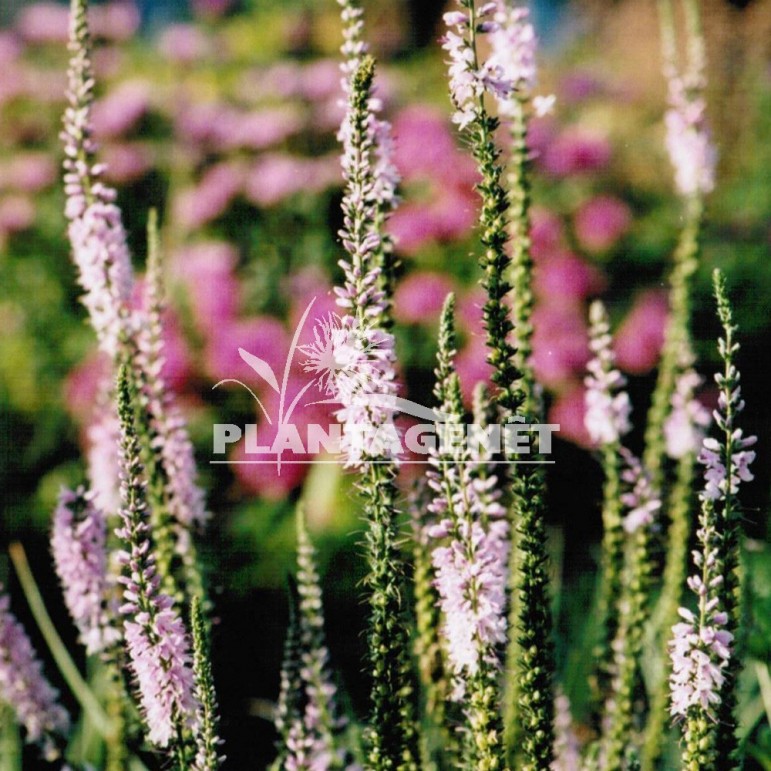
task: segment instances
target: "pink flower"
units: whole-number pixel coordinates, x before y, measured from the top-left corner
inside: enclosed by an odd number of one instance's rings
[[[58,755],[52,735],[65,733],[69,726],[69,717],[65,709],[58,703],[58,693],[50,684],[43,674],[42,665],[23,627],[10,610],[10,600],[3,592],[0,596],[0,700],[10,707],[19,723],[25,728],[27,741],[40,743],[48,760],[54,760]]]
[[[21,42],[13,32],[2,30],[0,33],[0,64],[7,65],[17,60],[23,51],[23,46]]]
[[[554,142],[549,145],[540,160],[541,165],[551,175],[561,177],[595,171],[600,169],[607,165],[611,156],[611,149],[608,141],[604,136],[592,133],[580,128],[568,128],[563,131]]]
[[[248,199],[259,207],[268,207],[276,205],[293,195],[303,192],[317,192],[331,185],[339,182],[339,169],[322,159],[311,159],[291,156],[283,153],[270,153],[261,156],[247,175],[245,186],[245,193]]]
[[[16,30],[25,41],[33,44],[64,43],[68,40],[69,20],[69,12],[66,6],[51,2],[39,2],[28,5],[21,10],[16,19]]]
[[[534,260],[538,261],[554,253],[563,253],[565,240],[562,221],[557,214],[539,207],[534,207],[531,212],[531,253]]]
[[[122,42],[128,40],[137,32],[140,22],[139,11],[133,2],[125,2],[120,0],[116,2],[110,2],[103,5],[95,5],[89,8],[91,30],[94,37],[114,42]]]
[[[260,150],[283,142],[301,130],[303,126],[301,114],[294,106],[289,105],[281,107],[266,108],[246,113],[233,114],[227,125],[227,130],[217,131],[217,146],[224,150],[241,149]]]
[[[41,152],[29,152],[25,153],[17,153],[11,160],[5,169],[0,170],[0,187],[8,187],[26,193],[36,193],[49,187],[56,181],[58,175],[56,165],[53,159],[49,154]]]
[[[583,204],[575,215],[575,229],[578,240],[582,247],[589,251],[605,251],[611,248],[627,231],[631,222],[631,213],[628,206],[621,201],[610,196],[598,196]]]
[[[145,176],[153,166],[153,157],[149,147],[139,142],[123,142],[119,144],[109,145],[104,148],[102,154],[108,168],[105,173],[105,178],[113,184],[125,184],[133,182]]]
[[[620,440],[631,428],[629,417],[631,410],[631,405],[628,394],[623,389],[627,381],[615,367],[615,359],[611,347],[612,341],[606,312],[600,301],[595,301],[590,308],[590,348],[594,355],[587,365],[588,374],[584,381],[586,386],[586,408],[585,423],[592,440],[599,445],[617,444]]]
[[[173,206],[175,217],[184,228],[194,230],[222,216],[227,210],[234,198],[240,193],[243,182],[243,168],[235,162],[221,162],[207,169],[196,186],[185,189],[178,194]]]
[[[279,379],[282,372],[290,349],[290,338],[282,322],[270,316],[262,316],[232,322],[219,328],[205,351],[205,361],[207,372],[214,380],[233,378],[243,381],[253,387],[264,388],[265,382],[243,360],[239,354],[239,347],[267,362]]]
[[[12,234],[25,230],[31,227],[34,222],[35,214],[35,208],[33,203],[28,197],[20,195],[8,195],[0,198],[0,233]]]
[[[442,274],[425,271],[413,272],[398,284],[394,297],[394,316],[399,321],[412,324],[419,323],[430,323],[438,319],[443,304],[447,296],[453,289],[453,283],[449,278]]]
[[[479,383],[489,383],[494,369],[487,361],[488,351],[484,337],[472,337],[460,351],[455,358],[455,370],[458,374],[465,403],[471,403],[475,387]]]
[[[91,419],[102,385],[111,375],[110,361],[101,351],[95,351],[90,354],[69,373],[65,382],[64,393],[65,403],[69,412],[79,420],[85,422]]]
[[[57,507],[54,513],[51,540],[51,547],[57,574],[61,583],[67,608],[80,633],[80,638],[88,653],[101,652],[122,637],[114,625],[116,609],[108,596],[115,584],[115,579],[108,571],[106,544],[107,524],[104,512],[93,505],[92,496],[81,487],[74,492],[65,488],[60,491]]]
[[[556,252],[539,260],[535,267],[533,279],[533,288],[537,297],[550,304],[560,303],[580,303],[588,297],[599,294],[604,287],[605,281],[598,269],[569,252]]]
[[[473,160],[466,154],[459,152],[444,116],[441,112],[425,105],[415,105],[400,111],[394,120],[393,130],[396,141],[394,160],[404,180],[421,179],[434,179],[438,177],[443,181],[451,181],[457,184],[470,185],[476,181],[477,175]]]
[[[560,79],[559,90],[560,99],[566,104],[575,104],[602,94],[604,90],[604,85],[598,77],[588,71],[576,70],[567,74]]]
[[[191,63],[211,57],[211,43],[203,31],[198,27],[192,24],[183,23],[169,24],[160,35],[157,44],[162,55],[170,61],[182,64]]]
[[[656,365],[661,351],[668,314],[668,306],[665,293],[658,290],[648,290],[637,297],[626,317],[617,330],[615,340],[616,362],[622,370],[635,374],[643,374],[649,371]]]
[[[138,80],[130,80],[122,83],[102,99],[93,104],[93,128],[94,136],[101,139],[121,137],[131,131],[146,114],[150,106],[150,86],[147,82]]]
[[[173,255],[170,261],[172,274],[186,287],[192,308],[193,315],[199,329],[208,337],[216,336],[221,329],[235,320],[240,300],[240,288],[235,275],[235,269],[238,262],[238,254],[231,245],[223,242],[209,241],[185,247]]]
[[[548,422],[561,425],[557,436],[587,448],[592,448],[594,444],[585,425],[586,409],[585,389],[580,386],[576,386],[557,396],[548,412]]]
[[[583,310],[580,306],[567,305],[563,306],[550,306],[538,305],[534,311],[533,316],[534,333],[532,343],[533,349],[532,362],[536,377],[540,383],[550,388],[560,388],[570,383],[577,375],[582,374],[589,358],[588,335]]]

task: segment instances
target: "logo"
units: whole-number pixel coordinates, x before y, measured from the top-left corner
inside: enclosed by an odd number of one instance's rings
[[[212,463],[276,464],[280,473],[282,463],[340,463],[349,467],[367,463],[434,463],[439,462],[476,463],[550,463],[552,436],[559,428],[558,424],[529,423],[519,415],[504,424],[459,423],[454,417],[399,396],[395,380],[393,337],[349,315],[341,316],[333,312],[316,319],[308,342],[301,344],[302,333],[315,302],[315,297],[307,306],[295,330],[280,379],[268,362],[240,347],[239,355],[273,393],[271,410],[247,384],[233,377],[220,380],[213,389],[232,383],[247,390],[256,403],[264,421],[244,424],[218,423],[213,426]],[[290,388],[290,378],[300,370],[305,382]],[[313,416],[326,412],[332,418],[325,422],[307,418],[309,410]],[[240,444],[239,460],[228,459],[228,452]]]

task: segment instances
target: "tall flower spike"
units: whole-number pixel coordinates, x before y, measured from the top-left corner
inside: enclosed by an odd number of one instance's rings
[[[372,679],[370,722],[365,735],[368,766],[375,771],[417,769],[419,754],[414,714],[412,672],[409,657],[409,638],[403,614],[400,557],[397,545],[395,458],[389,438],[395,435],[393,420],[396,393],[394,340],[390,334],[390,261],[381,230],[383,211],[383,189],[374,173],[373,155],[385,145],[378,141],[371,93],[374,75],[374,62],[361,44],[361,11],[356,0],[341,3],[346,39],[353,48],[344,54],[350,76],[345,116],[339,134],[343,149],[342,163],[345,191],[342,205],[344,224],[340,235],[348,258],[340,262],[344,275],[344,286],[336,289],[338,305],[345,310],[344,324],[352,333],[363,335],[364,347],[372,351],[371,363],[373,374],[366,387],[346,396],[338,416],[343,424],[343,448],[350,464],[361,469],[360,487],[368,529],[366,534],[368,573],[365,583],[369,594],[370,615],[368,640]]]
[[[373,253],[374,261],[380,268],[377,284],[382,293],[382,306],[379,323],[385,329],[390,329],[392,322],[390,307],[397,264],[391,236],[385,232],[385,224],[389,216],[399,203],[397,188],[400,182],[400,176],[394,161],[394,144],[391,124],[380,117],[383,106],[380,98],[370,93],[367,131],[371,145],[372,182],[372,194],[374,205],[372,228],[378,237],[378,243]],[[346,99],[350,99],[355,75],[370,49],[363,36],[364,25],[363,10],[359,0],[339,0],[343,30],[342,59],[341,68],[343,75],[341,86]],[[344,158],[349,153],[351,136],[344,123],[338,136],[344,147]]]
[[[58,757],[57,737],[65,734],[69,727],[69,717],[66,711],[58,702],[58,693],[43,675],[42,666],[23,627],[10,610],[10,601],[0,585],[0,700],[10,707],[16,719],[25,728],[27,741],[39,744],[45,756],[51,761]]]
[[[92,138],[92,109],[94,82],[86,0],[72,0],[71,8],[69,49],[71,56],[68,74],[67,107],[64,114],[62,138],[65,152],[64,176],[69,237],[74,261],[78,267],[79,281],[85,292],[82,299],[89,312],[91,322],[96,332],[100,348],[113,358],[118,353],[121,338],[126,332],[129,315],[128,307],[133,281],[133,272],[120,210],[115,203],[115,192],[101,181],[105,167],[95,161],[95,144]]]
[[[465,428],[459,380],[453,369],[453,359],[455,352],[454,297],[451,293],[446,300],[441,316],[435,394],[445,422],[436,426],[440,446],[430,457],[432,468],[427,479],[435,495],[428,509],[438,518],[428,532],[433,539],[440,539],[432,555],[441,607],[448,662],[453,675],[454,686],[451,698],[462,703],[467,719],[466,765],[476,768],[502,768],[504,764],[503,732],[496,683],[500,669],[498,649],[506,640],[506,586],[509,543],[505,510],[490,492],[498,482],[495,476],[471,472],[473,460],[468,450],[459,445],[457,437]]]
[[[124,605],[120,608],[124,618],[124,636],[149,742],[161,748],[168,748],[175,753],[178,760],[186,762],[186,747],[180,738],[196,727],[200,707],[194,695],[194,676],[187,633],[170,597],[161,592],[150,541],[144,481],[134,415],[136,390],[130,383],[127,365],[120,367],[117,389],[118,409],[121,426],[122,502],[121,514],[122,526],[116,533],[127,549],[119,555],[124,568]]]
[[[740,625],[741,609],[740,551],[741,513],[738,494],[741,483],[754,479],[749,467],[755,458],[755,452],[750,449],[758,439],[754,436],[745,437],[741,428],[737,426],[737,419],[745,405],[741,397],[740,374],[734,362],[740,345],[735,338],[737,328],[735,324],[723,274],[716,270],[713,279],[718,315],[724,332],[717,346],[725,368],[714,377],[720,392],[717,410],[713,414],[720,441],[710,438],[704,440],[699,460],[705,467],[702,501],[713,502],[720,534],[719,555],[724,583],[721,589],[722,608],[727,615],[726,630],[735,637],[735,645],[741,645]],[[734,654],[724,672],[725,680],[720,692],[721,701],[717,709],[718,724],[716,741],[717,753],[716,768],[729,769],[738,768],[737,756],[738,744],[736,733],[736,684],[740,667],[739,658]]]
[[[624,527],[622,518],[623,504],[621,497],[622,470],[621,439],[631,428],[629,417],[631,406],[628,395],[623,389],[626,381],[616,368],[607,314],[602,302],[596,301],[590,307],[590,346],[593,356],[587,367],[585,424],[590,437],[600,451],[604,478],[602,512],[603,532],[601,562],[600,594],[598,602],[600,636],[595,652],[594,682],[595,696],[598,707],[607,694],[613,657],[612,644],[618,630],[617,606],[621,593],[624,556]]]
[[[142,325],[127,346],[133,352],[138,363],[137,375],[140,382],[139,397],[141,409],[138,414],[139,435],[144,449],[148,475],[148,496],[151,507],[153,537],[155,542],[157,564],[165,591],[177,599],[197,597],[206,604],[204,583],[193,534],[194,530],[203,526],[209,517],[205,507],[204,495],[196,480],[197,471],[193,447],[188,435],[186,423],[163,379],[163,281],[157,218],[154,209],[148,219],[148,259]]]
[[[106,546],[107,526],[105,514],[93,504],[93,495],[80,486],[75,492],[62,487],[53,519],[51,546],[55,567],[63,589],[65,602],[88,653],[101,652],[120,640],[121,636],[115,625],[117,618],[113,579],[108,569]]]
[[[706,87],[704,46],[697,0],[681,0],[685,18],[685,38],[679,47],[671,0],[659,0],[663,69],[668,85],[669,109],[665,117],[667,132],[666,144],[675,170],[675,186],[683,199],[684,217],[669,279],[670,312],[666,327],[660,365],[646,425],[643,463],[655,488],[665,490],[667,445],[671,437],[666,430],[670,413],[678,411],[673,399],[680,379],[691,367],[694,359],[690,332],[691,316],[691,283],[698,264],[705,195],[714,187],[714,152],[705,118],[704,92]],[[671,524],[666,539],[665,583],[655,633],[660,642],[661,671],[666,672],[669,665],[667,642],[670,627],[675,622],[674,611],[680,600],[674,596],[681,590],[690,533],[691,507],[690,491],[694,472],[693,453],[685,453],[676,460],[676,483],[670,493]],[[654,771],[661,753],[666,722],[664,705],[668,697],[667,676],[652,683],[653,691],[641,762],[643,771]],[[639,558],[651,565],[653,556],[642,552]],[[678,71],[678,54],[682,52],[683,69]]]
[[[645,467],[631,452],[623,448],[622,452],[625,465],[622,478],[629,488],[621,497],[627,513],[623,520],[623,527],[629,538],[627,554],[622,579],[622,588],[617,606],[619,620],[612,646],[613,659],[610,691],[605,702],[603,722],[602,751],[606,768],[621,768],[629,748],[629,737],[633,727],[636,688],[648,611],[651,580],[651,567],[649,559],[653,531],[657,524],[661,502]]]
[[[704,42],[701,33],[697,4],[688,0],[684,5],[689,38],[687,66],[679,71],[677,66],[671,0],[661,0],[662,18],[662,33],[664,53],[664,74],[667,81],[669,108],[665,114],[666,146],[675,174],[675,187],[683,197],[703,196],[714,190],[717,153],[712,141],[706,114],[706,103],[703,92],[706,84]]]
[[[670,643],[672,670],[670,678],[671,696],[671,714],[684,722],[683,767],[688,768],[724,768],[716,765],[718,727],[715,708],[721,703],[721,692],[725,684],[725,671],[731,658],[731,644],[734,636],[725,628],[729,618],[721,606],[721,591],[723,580],[719,543],[721,538],[712,500],[704,499],[697,536],[699,548],[692,554],[698,571],[688,579],[688,586],[697,595],[698,611],[696,615],[686,608],[680,608],[681,621],[672,628],[673,637]]]
[[[191,625],[193,645],[193,664],[195,691],[199,706],[197,720],[199,727],[196,737],[196,754],[191,771],[217,771],[226,758],[219,751],[222,741],[217,734],[219,719],[216,694],[211,668],[208,624],[204,616],[199,598],[193,596],[191,608]]]

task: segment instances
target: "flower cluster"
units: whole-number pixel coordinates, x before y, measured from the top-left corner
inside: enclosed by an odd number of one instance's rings
[[[53,516],[51,545],[56,571],[63,588],[65,604],[80,633],[80,638],[88,653],[96,653],[104,650],[120,639],[120,632],[114,627],[115,609],[109,595],[115,584],[108,569],[106,546],[107,524],[103,511],[94,505],[93,494],[81,487],[74,492],[63,487],[59,495],[58,504]]]
[[[691,72],[679,74],[671,60],[665,64],[665,75],[667,79],[669,108],[665,115],[666,147],[675,171],[675,186],[682,196],[706,195],[714,189],[717,152],[712,141],[706,114],[706,102],[703,95],[705,85],[703,54],[699,54],[691,64]]]
[[[702,443],[705,429],[710,425],[710,412],[694,397],[694,393],[703,380],[693,369],[687,369],[678,376],[671,400],[671,411],[664,424],[664,431],[667,453],[671,459],[679,459],[690,453],[697,452]]]
[[[718,610],[719,598],[707,599],[709,592],[717,588],[722,582],[721,575],[716,575],[706,585],[698,575],[689,578],[689,587],[698,595],[703,614],[698,618],[686,608],[680,608],[679,612],[683,620],[672,628],[673,638],[670,644],[672,671],[670,682],[672,699],[670,711],[673,716],[686,717],[691,706],[699,706],[710,714],[715,705],[720,703],[720,690],[724,682],[723,672],[730,658],[733,635],[723,628],[727,622],[727,613]],[[717,551],[712,549],[703,563],[704,569],[713,575],[717,562]],[[701,564],[701,552],[693,552],[697,566]],[[699,538],[704,539],[704,533],[700,530]]]
[[[10,610],[10,599],[4,594],[0,594],[0,701],[10,706],[20,724],[24,726],[28,742],[40,742],[46,755],[53,759],[57,755],[54,735],[64,733],[70,724],[67,712],[58,702],[58,693],[49,683],[42,673],[42,666],[23,627]]]
[[[698,459],[706,468],[704,473],[705,485],[702,495],[702,499],[717,500],[737,493],[741,482],[751,481],[754,477],[749,468],[756,456],[755,451],[746,449],[757,443],[757,436],[744,437],[741,427],[731,431],[731,447],[728,454],[716,439],[708,437],[704,441]],[[713,415],[719,428],[726,430],[732,417],[743,409],[745,403],[741,398],[740,386],[736,385],[735,389],[727,397],[725,391],[721,391],[718,410],[714,411]],[[716,378],[720,384],[725,376],[718,374]],[[733,372],[738,382],[738,373],[732,368]],[[727,411],[730,403],[731,411]]]
[[[651,525],[661,507],[661,500],[651,483],[651,479],[636,456],[625,448],[622,448],[622,455],[626,466],[622,474],[622,480],[628,485],[628,490],[621,495],[621,501],[628,510],[623,522],[623,527],[627,533],[634,533],[639,529]]]
[[[372,59],[365,59],[353,78],[348,110],[343,125],[343,167],[347,186],[343,202],[344,226],[340,234],[349,259],[340,261],[345,275],[344,286],[335,289],[338,305],[347,312],[341,324],[352,334],[364,336],[363,350],[369,352],[365,360],[360,359],[356,366],[347,369],[355,372],[353,393],[345,393],[353,382],[347,374],[335,388],[336,395],[344,405],[337,415],[343,425],[343,446],[349,465],[356,466],[368,459],[389,455],[390,442],[381,440],[383,436],[392,435],[394,407],[396,394],[394,339],[382,327],[388,306],[388,299],[381,285],[383,270],[380,255],[382,236],[375,225],[378,219],[378,200],[371,156],[376,148],[370,129],[371,117],[370,94],[374,72]],[[366,369],[366,379],[361,378],[362,368]]]
[[[106,168],[94,161],[95,144],[92,138],[92,107],[94,82],[90,57],[89,35],[83,3],[79,3],[71,17],[69,82],[63,132],[66,205],[65,213],[69,222],[69,234],[74,260],[79,270],[79,281],[85,292],[83,302],[87,308],[101,348],[112,357],[116,354],[127,323],[127,309],[133,282],[133,272],[120,210],[115,203],[116,192],[99,180]]]
[[[452,119],[462,130],[477,118],[481,99],[486,92],[501,100],[508,99],[516,86],[515,78],[525,74],[515,66],[527,62],[529,58],[520,51],[504,53],[504,49],[512,41],[499,39],[504,44],[497,55],[480,64],[473,40],[476,34],[500,31],[500,24],[495,18],[498,2],[487,2],[477,10],[469,0],[460,0],[459,4],[465,10],[445,12],[444,20],[449,28],[442,41],[442,48],[448,52],[450,58],[449,65],[450,92],[456,110]]]
[[[142,467],[139,460],[139,446],[134,427],[133,407],[127,371],[123,367],[118,386],[119,412],[121,424],[122,498],[121,518],[123,526],[116,532],[128,549],[118,555],[126,570],[120,581],[124,584],[124,604],[119,608],[124,617],[124,634],[132,671],[135,678],[149,741],[159,747],[166,747],[175,739],[179,728],[193,728],[199,708],[193,692],[193,672],[188,639],[184,626],[171,598],[160,591],[160,581],[151,547]]]
[[[615,361],[607,316],[605,309],[601,302],[597,301],[590,306],[590,348],[594,355],[587,365],[589,374],[585,379],[586,388],[585,399],[585,426],[593,442],[601,445],[614,444],[631,429],[629,418],[631,406],[627,392],[621,390],[627,381],[614,365]]]
[[[428,484],[434,495],[428,509],[438,520],[428,528],[428,536],[444,543],[433,548],[432,559],[436,573],[436,586],[440,596],[449,662],[456,676],[455,698],[462,699],[464,679],[474,675],[484,663],[497,666],[496,648],[506,641],[506,587],[509,546],[509,528],[504,507],[500,503],[497,476],[488,473],[486,460],[478,445],[473,453],[453,446],[453,431],[463,427],[463,411],[458,378],[451,366],[455,351],[452,323],[454,300],[451,294],[442,314],[436,394],[440,402],[439,408],[447,422],[437,425],[441,447],[431,454]]]

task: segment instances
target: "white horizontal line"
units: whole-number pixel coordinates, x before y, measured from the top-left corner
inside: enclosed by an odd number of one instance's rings
[[[445,461],[444,464],[461,465],[509,465],[522,464],[541,465],[554,464],[555,461],[522,460],[512,461]],[[210,460],[209,464],[240,465],[269,465],[278,464],[278,460],[257,460],[253,461],[243,460]],[[308,465],[321,464],[346,465],[343,460],[287,460],[281,459],[281,465]],[[399,465],[434,465],[431,461],[401,460],[395,462]],[[362,461],[362,465],[366,463],[373,464],[391,464],[395,461],[387,460],[374,460],[370,461]]]

